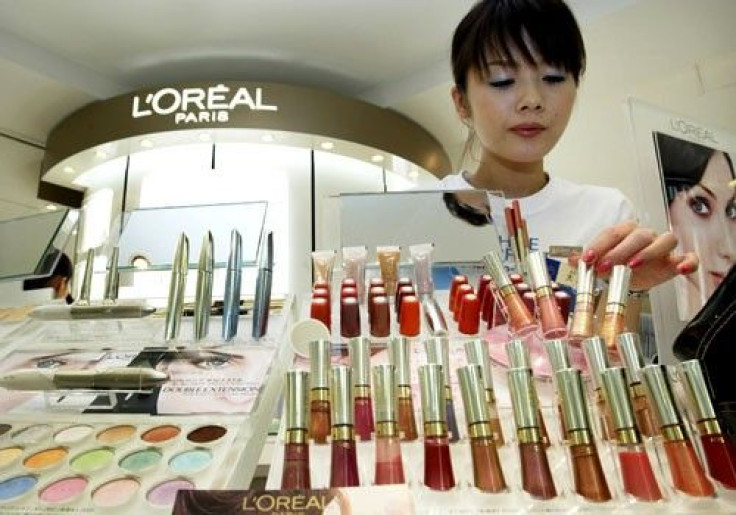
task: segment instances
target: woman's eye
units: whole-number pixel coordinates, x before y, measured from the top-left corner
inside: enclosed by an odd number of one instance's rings
[[[36,368],[45,369],[53,369],[58,368],[67,364],[65,360],[53,357],[49,357],[45,358],[39,358],[36,362]]]
[[[550,74],[544,76],[543,79],[545,82],[553,84],[562,83],[566,81],[567,80],[567,76],[562,74]]]
[[[699,196],[694,196],[689,199],[688,203],[692,211],[699,216],[705,217],[710,216],[711,212],[710,202],[705,197]]]
[[[214,369],[220,369],[226,367],[230,362],[229,357],[225,356],[209,356],[205,357],[202,357],[194,361],[195,366],[205,369],[213,370]]]
[[[489,81],[490,86],[501,89],[506,88],[514,84],[514,80],[512,79],[502,79],[500,80],[493,80]]]

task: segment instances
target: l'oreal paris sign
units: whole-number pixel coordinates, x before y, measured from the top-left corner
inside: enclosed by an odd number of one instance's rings
[[[264,102],[263,88],[258,87],[253,90],[243,87],[233,89],[223,84],[206,88],[191,88],[177,89],[169,87],[150,93],[146,94],[144,98],[138,95],[134,96],[132,106],[132,118],[141,118],[155,115],[160,116],[174,116],[175,124],[190,124],[220,122],[227,122],[231,111],[240,108],[247,108],[253,111],[277,111],[278,107],[274,105],[269,105]]]
[[[707,141],[718,145],[718,143],[712,130],[710,130],[679,118],[670,118],[670,127],[675,131],[702,141]]]

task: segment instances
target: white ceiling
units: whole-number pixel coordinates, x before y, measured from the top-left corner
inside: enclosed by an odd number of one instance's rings
[[[51,128],[70,113],[89,102],[149,86],[199,80],[265,80],[320,87],[396,109],[419,122],[438,138],[454,159],[463,141],[463,132],[453,113],[448,94],[451,74],[447,57],[453,28],[473,2],[469,0],[217,0],[130,0],[122,2],[111,0],[0,0],[0,131],[43,145]],[[0,217],[37,211],[43,204],[34,197],[42,151],[0,137]],[[585,32],[642,5],[663,4],[662,0],[569,0]],[[679,0],[678,5],[736,4],[733,0],[707,0],[703,3]]]

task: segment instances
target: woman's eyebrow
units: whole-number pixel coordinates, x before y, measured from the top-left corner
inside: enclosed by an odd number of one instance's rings
[[[698,186],[700,187],[708,193],[711,197],[716,198],[716,196],[714,192],[709,188],[702,183],[698,183],[694,186]]]

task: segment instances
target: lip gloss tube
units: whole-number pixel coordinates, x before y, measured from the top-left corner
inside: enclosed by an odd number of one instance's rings
[[[710,474],[717,481],[728,489],[736,489],[736,464],[734,460],[736,450],[730,438],[724,436],[714,410],[703,375],[699,360],[689,360],[679,364],[680,371],[696,425]]]
[[[629,391],[639,430],[644,436],[653,437],[657,435],[657,428],[648,398],[641,380],[640,371],[645,364],[641,350],[639,337],[637,333],[628,332],[618,335],[617,339],[619,355],[622,359],[626,376],[629,386]]]
[[[532,376],[532,370],[528,350],[523,340],[518,339],[507,342],[506,349],[508,358],[509,368],[527,368]],[[541,411],[541,405],[537,397],[536,404],[538,411],[539,428],[542,441],[546,449],[551,445],[545,421]],[[536,390],[532,390],[534,395],[536,395]]]
[[[446,411],[444,375],[441,364],[427,364],[419,367],[419,373],[424,430],[424,485],[433,490],[449,490],[455,487],[455,482],[446,427]]]
[[[460,437],[452,394],[449,361],[449,338],[441,335],[436,337],[428,338],[424,343],[428,363],[441,365],[444,379],[444,395],[446,406],[445,413],[450,442],[457,442]]]
[[[594,304],[595,270],[593,266],[589,266],[581,258],[578,262],[577,277],[577,285],[575,299],[575,305],[570,333],[571,337],[580,340],[593,336],[594,332],[594,322],[595,308]]]
[[[498,255],[494,252],[489,252],[483,259],[484,264],[488,272],[491,276],[498,289],[499,293],[505,304],[510,332],[517,336],[522,336],[535,331],[538,326],[533,316],[526,307],[523,302],[514,285],[506,272],[502,261]]]
[[[336,366],[332,368],[331,381],[331,409],[332,429],[330,487],[347,487],[359,485],[356,446],[354,431],[354,406],[352,374],[350,367],[344,366]]]
[[[483,340],[476,338],[465,341],[465,350],[468,363],[480,366],[482,375],[488,414],[488,421],[490,425],[494,442],[498,445],[505,445],[502,428],[497,408],[495,394],[493,385],[492,370],[487,345]]]
[[[563,406],[563,415],[568,433],[569,450],[571,454],[575,492],[587,500],[594,502],[604,502],[612,499],[602,468],[599,457],[590,428],[581,375],[578,369],[567,368],[556,372],[555,376]]]
[[[370,360],[370,339],[357,337],[359,338],[351,338],[348,343],[349,347],[349,353],[351,361],[352,373],[354,380],[354,402],[355,410],[354,414],[355,426],[355,430],[359,438],[364,441],[370,440],[374,429],[373,407],[371,393]]]
[[[311,489],[309,458],[309,446],[307,436],[308,432],[307,417],[307,396],[309,380],[309,375],[306,371],[292,370],[286,373],[286,426],[283,471],[281,486],[281,490],[306,489]]]
[[[539,311],[539,315],[541,322],[543,337],[547,339],[565,337],[568,332],[565,321],[562,316],[553,291],[547,271],[545,259],[541,252],[536,251],[530,253],[527,258],[529,270],[535,292],[536,301]]]
[[[488,411],[482,368],[480,365],[473,364],[457,369],[457,375],[460,383],[469,437],[473,467],[474,485],[481,491],[494,493],[506,490],[506,485],[498,454]]]
[[[625,373],[622,368],[611,368],[601,372],[605,395],[612,412],[612,418],[616,436],[616,449],[621,473],[624,492],[640,501],[652,502],[661,500],[663,497],[654,474],[649,457],[642,442],[641,436],[637,428],[634,414],[629,396]]]
[[[519,449],[523,490],[533,497],[544,500],[551,499],[557,496],[556,490],[550,469],[544,443],[542,442],[537,395],[533,387],[531,370],[527,368],[508,369],[508,379],[511,402],[517,430],[517,436]]]
[[[556,373],[561,370],[572,368],[567,347],[567,341],[562,339],[555,339],[544,342],[545,349],[552,369],[552,376],[555,387],[557,405],[561,431],[561,436],[564,441],[567,441],[568,431],[566,424],[566,420],[563,415],[563,411],[561,399],[560,388],[557,379]]]
[[[400,484],[405,483],[396,409],[396,384],[393,365],[382,364],[373,367],[373,377],[375,389],[376,409],[376,446],[375,485]]]
[[[391,365],[393,365],[396,378],[397,390],[398,428],[402,439],[406,441],[412,441],[418,439],[418,434],[415,417],[412,393],[410,367],[410,350],[411,344],[409,339],[404,337],[393,337],[388,340],[389,360]]]
[[[660,365],[648,365],[642,369],[642,375],[659,423],[660,432],[664,440],[664,447],[672,477],[673,485],[676,490],[695,497],[706,497],[714,495],[715,491],[711,482],[707,479],[702,466],[695,453],[692,442],[687,435],[681,418],[675,406],[670,383],[664,367]]]
[[[616,338],[619,334],[625,331],[625,317],[631,273],[631,269],[624,265],[617,265],[613,267],[610,279],[606,305],[603,323],[600,329],[599,333],[605,342],[607,348],[616,362],[617,361]]]
[[[330,348],[331,342],[327,340],[314,340],[309,342],[310,372],[310,429],[309,433],[314,442],[320,444],[325,444],[331,429],[329,376],[330,366]]]
[[[584,340],[582,345],[592,380],[594,401],[599,419],[602,439],[613,440],[615,436],[613,429],[613,424],[610,409],[602,390],[603,386],[601,378],[601,372],[610,367],[606,345],[602,338],[595,336]]]

